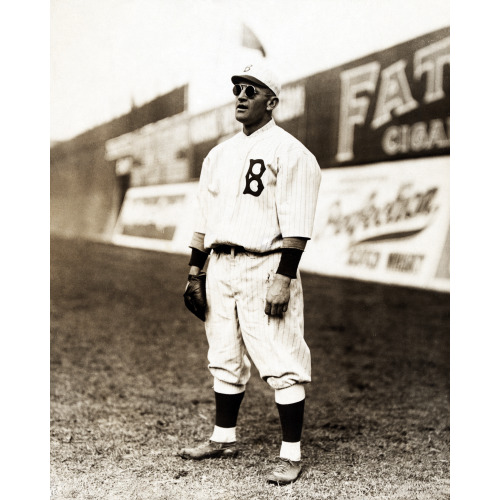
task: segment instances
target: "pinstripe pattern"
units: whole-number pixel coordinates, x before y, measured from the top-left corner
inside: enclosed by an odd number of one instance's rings
[[[272,121],[249,136],[241,133],[215,147],[205,159],[202,170],[199,193],[200,219],[195,231],[205,234],[205,247],[212,247],[218,244],[240,245],[253,252],[263,252],[281,247],[283,237],[311,237],[321,174],[316,159],[301,143]],[[244,193],[251,160],[262,160],[266,168],[261,178],[264,188],[259,197]]]
[[[200,178],[199,195],[199,221],[195,231],[204,234],[204,247],[208,248],[223,244],[242,246],[251,252],[261,253],[281,248],[285,237],[311,238],[321,175],[319,166],[314,156],[299,141],[271,121],[248,136],[242,132],[212,149],[204,161]],[[266,296],[281,258],[281,253],[273,253],[266,256],[242,253],[235,256],[223,254],[211,254],[207,270],[207,289],[208,311],[205,325],[209,344],[209,368],[215,379],[215,385],[231,384],[236,392],[243,390],[250,377],[251,358],[264,380],[276,390],[311,381],[311,365],[309,349],[304,339],[302,286],[299,273],[291,282],[288,309],[282,319],[265,315]]]
[[[283,318],[270,318],[264,312],[266,294],[280,260],[280,253],[258,256],[243,253],[234,256],[223,254],[214,254],[210,259],[207,271],[207,292],[208,308],[206,326],[209,349],[208,355],[210,371],[215,378],[234,385],[244,386],[250,378],[250,357],[258,370],[260,375],[273,389],[282,389],[297,383],[306,383],[311,381],[311,366],[309,349],[304,339],[303,306],[302,286],[299,273],[291,283],[289,307]]]

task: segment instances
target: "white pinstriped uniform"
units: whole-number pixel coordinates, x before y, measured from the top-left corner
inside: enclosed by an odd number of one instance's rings
[[[272,121],[248,136],[242,132],[212,149],[204,161],[200,178],[199,198],[199,225],[194,231],[205,234],[204,244],[207,249],[221,244],[238,245],[253,253],[231,254],[211,254],[207,270],[207,297],[208,305],[206,328],[209,345],[209,368],[216,380],[234,385],[244,386],[250,375],[249,354],[263,378],[275,389],[282,389],[297,383],[311,382],[310,354],[304,336],[302,287],[299,272],[290,285],[290,299],[287,311],[282,318],[265,315],[265,299],[281,257],[280,252],[263,255],[257,254],[281,248],[284,237],[311,238],[321,175],[319,166],[314,156],[301,143]]]

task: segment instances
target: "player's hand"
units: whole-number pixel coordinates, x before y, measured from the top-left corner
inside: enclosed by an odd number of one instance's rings
[[[184,301],[187,308],[202,321],[205,321],[206,317],[207,302],[206,293],[206,273],[202,272],[196,275],[188,275],[188,282],[184,294]]]
[[[290,298],[290,286],[291,278],[277,273],[274,278],[273,282],[267,292],[266,299],[265,313],[269,316],[276,316],[280,317],[287,311]]]

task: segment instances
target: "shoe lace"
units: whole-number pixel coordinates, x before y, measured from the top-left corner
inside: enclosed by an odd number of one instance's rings
[[[289,466],[293,466],[293,464],[291,460],[284,458],[280,457],[276,457],[280,460],[275,468],[275,472],[279,473],[283,473],[286,472],[289,467]]]

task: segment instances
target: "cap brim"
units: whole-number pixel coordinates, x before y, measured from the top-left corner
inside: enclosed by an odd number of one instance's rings
[[[248,81],[257,85],[265,88],[269,88],[268,86],[261,81],[256,78],[252,76],[246,75],[235,75],[231,77],[231,80],[233,84],[241,83],[243,81]]]

